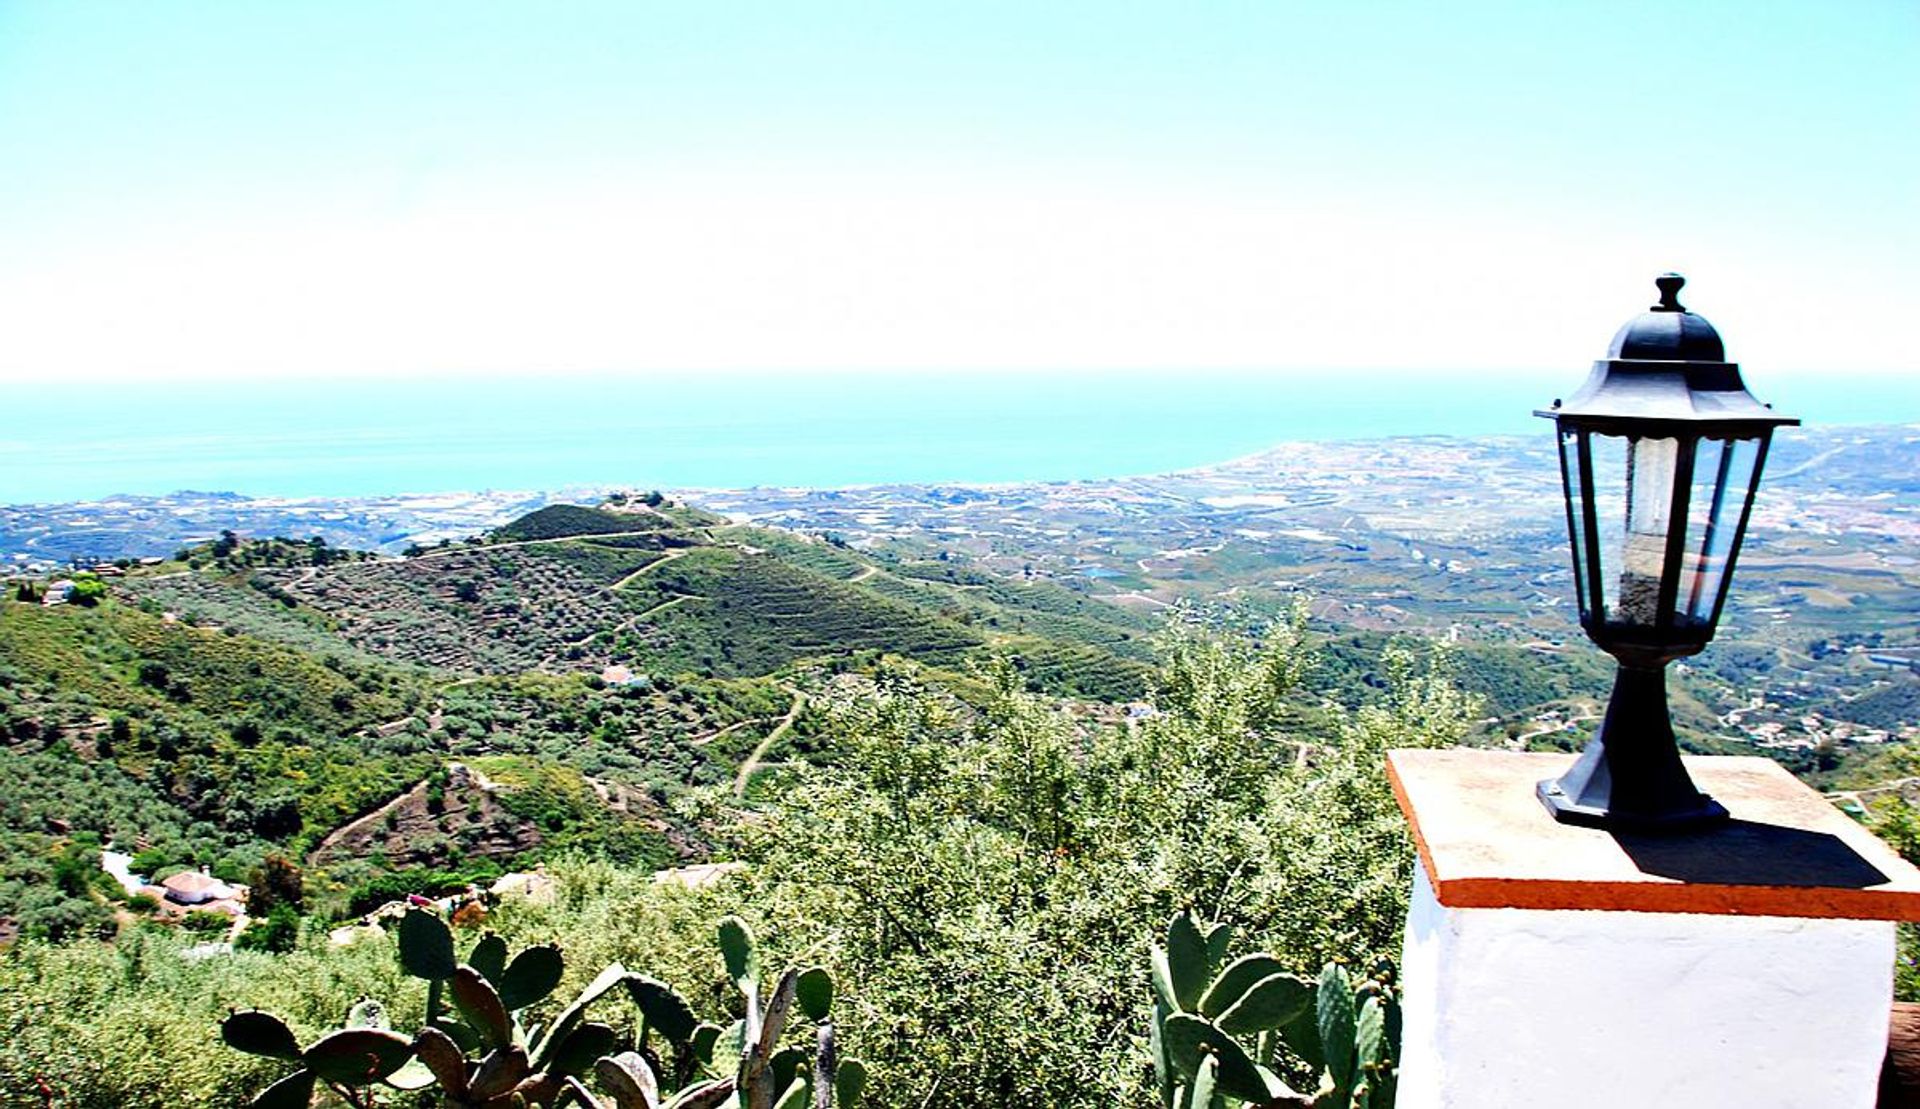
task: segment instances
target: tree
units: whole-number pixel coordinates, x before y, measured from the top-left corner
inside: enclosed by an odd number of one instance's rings
[[[264,857],[261,865],[253,870],[249,876],[248,906],[251,914],[259,916],[283,905],[297,912],[304,906],[304,879],[299,866],[285,856],[278,853],[269,853]]]
[[[293,951],[297,945],[300,923],[299,912],[286,904],[275,906],[262,917],[254,918],[235,940],[235,948],[243,950],[283,953]]]
[[[263,838],[280,839],[298,833],[303,825],[298,799],[290,796],[263,800],[255,811],[252,821],[253,830]]]
[[[1364,962],[1396,952],[1411,878],[1411,848],[1383,772],[1386,748],[1457,743],[1475,718],[1474,703],[1447,682],[1443,660],[1396,647],[1381,663],[1385,689],[1375,702],[1349,713],[1300,688],[1310,662],[1302,610],[1250,637],[1179,623],[1165,640],[1153,716],[1131,725],[1094,728],[1026,692],[1016,667],[1002,659],[981,673],[989,694],[977,710],[917,684],[912,672],[883,667],[870,694],[827,702],[831,744],[843,759],[838,767],[793,769],[791,787],[737,827],[743,902],[774,907],[791,943],[815,952],[862,1001],[862,1020],[850,1029],[899,1103],[1107,1105],[1146,1103],[1137,970],[1159,925],[1178,909],[1200,904],[1304,973],[1335,957]]]
[[[84,607],[93,607],[106,597],[108,592],[105,582],[89,573],[75,576],[68,598],[70,603]]]

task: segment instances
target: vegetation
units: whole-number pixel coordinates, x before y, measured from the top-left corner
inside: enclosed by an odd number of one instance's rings
[[[752,923],[771,959],[826,968],[840,986],[834,1023],[867,1059],[879,1105],[1143,1104],[1155,1091],[1144,1010],[1148,942],[1176,909],[1202,904],[1296,974],[1315,974],[1334,956],[1365,966],[1396,947],[1411,858],[1379,764],[1385,746],[1452,743],[1467,732],[1475,707],[1449,686],[1435,661],[1395,648],[1376,701],[1353,710],[1321,704],[1298,616],[1247,638],[1185,624],[1168,633],[1149,718],[1110,726],[1030,693],[1010,662],[985,668],[978,707],[945,694],[909,665],[884,663],[873,679],[830,683],[817,691],[829,764],[789,764],[749,808],[718,787],[695,795],[680,808],[746,869],[709,889],[681,889],[605,862],[555,860],[558,901],[501,903],[487,922],[509,940],[558,942],[584,965],[646,965],[664,980],[699,984],[685,995],[696,1008],[739,997],[703,940],[729,912]],[[307,1046],[363,996],[382,997],[392,1027],[420,1027],[426,1014],[389,969],[390,940],[330,948],[309,931],[286,956],[243,953],[182,963],[177,940],[158,926],[134,925],[114,946],[21,944],[0,962],[0,1068],[10,1095],[49,1075],[73,1103],[234,1105],[285,1072],[205,1049],[205,1035],[225,1005],[271,1008]],[[562,989],[587,985],[571,968]]]
[[[340,658],[317,659],[274,643],[187,627],[111,602],[92,609],[6,605],[0,620],[0,727],[11,740],[0,752],[0,915],[14,915],[29,934],[68,935],[83,921],[105,919],[107,890],[52,896],[43,878],[49,858],[80,832],[120,844],[162,864],[211,866],[222,877],[241,882],[271,843],[297,853],[326,831],[398,791],[424,773],[429,759],[414,737],[362,735],[379,721],[402,714],[420,695],[403,675]]]
[[[840,987],[833,1020],[871,1066],[873,1102],[889,1105],[1390,1105],[1395,1054],[1391,973],[1410,881],[1411,851],[1381,768],[1383,751],[1513,731],[1529,712],[1604,696],[1605,660],[1531,643],[1417,649],[1374,633],[1340,633],[1311,648],[1304,606],[1263,615],[1180,608],[1166,627],[1057,583],[997,576],[949,559],[903,560],[792,533],[738,527],[650,498],[604,510],[555,505],[487,538],[405,560],[363,560],[301,542],[223,539],[182,563],[104,583],[92,606],[0,602],[0,909],[23,936],[0,960],[0,1102],[229,1106],[283,1081],[290,1096],[327,1083],[348,1104],[413,1103],[362,1079],[397,1078],[454,1104],[481,1104],[510,1088],[537,1105],[565,1090],[625,1108],[650,1079],[668,1099],[731,1086],[753,1104],[800,1096],[813,1064],[766,1041],[765,1076],[740,1068],[780,999],[709,940],[730,915],[780,963],[819,967]],[[539,861],[558,885],[555,899],[472,902],[502,941],[452,929],[471,971],[443,965],[422,1000],[395,967],[426,925],[333,947],[324,926],[414,895],[453,895]],[[191,865],[252,886],[251,923],[223,955],[201,945],[228,921],[126,893],[98,864],[110,844],[151,877]],[[684,988],[685,1007],[742,1030],[735,1048],[677,1038],[621,971],[566,1031],[548,1000],[595,989],[584,967],[643,965]],[[1675,680],[1676,715],[1708,732],[1720,685],[1767,672],[1767,651],[1741,651]],[[1841,788],[1920,776],[1910,746],[1890,745],[1819,771]],[[1862,815],[1903,852],[1920,859],[1920,822],[1900,790],[1866,790]],[[535,997],[512,992],[503,942],[566,947]],[[272,1009],[230,1027],[276,1060],[208,1048],[226,1006]],[[737,863],[719,883],[691,890],[654,870],[699,859]],[[1914,683],[1899,675],[1865,693],[1896,718]],[[1173,917],[1159,976],[1149,946]],[[1228,935],[1264,953],[1226,961]]]
[[[662,668],[731,676],[771,673],[805,657],[876,648],[918,659],[949,660],[984,641],[978,633],[936,615],[788,565],[768,555],[718,548],[696,550],[648,576],[662,599],[691,598],[669,609],[662,605],[643,618],[627,643],[643,642]]]
[[[424,1024],[412,1038],[391,1031],[383,1004],[370,999],[354,1004],[346,1025],[302,1047],[284,1020],[259,1010],[235,1011],[221,1023],[222,1040],[241,1052],[300,1064],[262,1093],[254,1105],[306,1104],[322,1085],[351,1107],[380,1104],[382,1092],[436,1090],[445,1104],[478,1108],[559,1105],[574,1101],[590,1109],[709,1109],[725,1101],[748,1107],[829,1103],[850,1109],[859,1101],[865,1071],[856,1060],[839,1061],[831,1018],[833,979],[822,969],[788,970],[762,1006],[758,957],[750,930],[735,916],[720,921],[717,934],[729,977],[740,991],[747,1013],[729,1029],[697,1020],[688,1000],[658,980],[612,964],[544,1025],[523,1020],[552,994],[565,975],[562,949],[548,944],[527,948],[509,958],[506,941],[490,931],[475,943],[465,962],[457,961],[454,933],[439,917],[416,908],[397,927],[399,963],[409,976],[428,982]],[[629,998],[640,1019],[635,1034],[623,1037],[612,1025],[585,1020],[587,1010],[617,991]],[[779,1046],[794,1009],[818,1026],[816,1050]],[[581,1080],[590,1069],[610,1101],[602,1102]]]
[[[492,542],[525,542],[584,536],[658,531],[676,526],[674,520],[656,510],[641,512],[605,510],[574,505],[556,504],[535,511],[489,533],[487,539]]]
[[[463,883],[581,845],[635,865],[660,866],[699,849],[669,805],[687,786],[730,782],[736,763],[792,704],[789,691],[774,681],[714,681],[658,675],[611,687],[591,675],[523,675],[461,684],[351,648],[306,608],[286,609],[240,578],[207,573],[126,579],[141,607],[109,600],[93,608],[0,602],[0,866],[0,919],[11,918],[28,935],[56,939],[109,932],[125,892],[112,882],[58,882],[55,867],[82,835],[93,837],[86,869],[97,878],[99,845],[110,843],[138,856],[134,871],[154,878],[168,868],[205,865],[227,881],[244,882],[270,852],[320,864],[308,913],[344,912],[367,901]],[[462,794],[465,803],[430,813],[425,801],[449,757],[489,768],[503,789]],[[283,948],[292,941],[293,923],[284,911],[245,941]],[[391,827],[377,819],[324,848],[323,840],[386,804]],[[334,572],[362,573],[382,564],[354,563]],[[395,886],[381,875],[402,874],[419,884]]]
[[[754,903],[780,909],[764,930],[802,945],[844,981],[857,1013],[848,1017],[889,1104],[1139,1104],[1151,1088],[1139,1002],[1145,941],[1175,909],[1199,903],[1276,953],[1290,971],[1313,972],[1334,956],[1367,963],[1396,949],[1410,873],[1410,852],[1380,766],[1385,747],[1455,743],[1471,724],[1473,706],[1428,665],[1397,649],[1381,700],[1352,712],[1322,709],[1297,683],[1309,664],[1297,617],[1254,642],[1181,627],[1171,634],[1155,700],[1160,713],[1136,724],[1088,732],[1025,692],[1011,666],[991,670],[992,701],[977,716],[899,673],[885,675],[874,693],[837,706],[838,765],[795,770],[788,787],[734,831],[749,868],[739,882]]]
[[[1871,727],[1893,730],[1920,719],[1920,676],[1909,673],[1895,676],[1892,680],[1855,697],[1846,704],[1846,718]]]
[[[195,570],[210,569],[236,571],[271,567],[290,568],[323,567],[341,563],[364,561],[375,557],[369,553],[330,545],[320,535],[303,540],[274,537],[258,539],[243,538],[230,530],[223,530],[215,540],[176,552],[171,561],[174,565],[163,565],[159,571],[163,573],[185,568]]]
[[[619,622],[628,614],[606,583],[563,558],[555,558],[546,545],[514,548],[458,548],[431,557],[360,564],[311,577],[283,572],[266,572],[259,579],[332,622],[347,641],[367,652],[398,661],[458,672],[512,673],[531,669],[593,666],[603,661],[586,647],[596,633]]]
[[[1315,982],[1287,972],[1282,961],[1264,951],[1227,961],[1234,928],[1225,923],[1206,927],[1191,910],[1174,916],[1166,931],[1166,945],[1152,947],[1150,976],[1153,1000],[1149,1043],[1161,1109],[1218,1109],[1245,1103],[1266,1109],[1392,1109],[1396,1095],[1401,1019],[1388,967],[1356,985],[1340,963],[1327,963]],[[1317,1086],[1311,1095],[1291,1088],[1281,1076],[1289,1070],[1317,1076]]]

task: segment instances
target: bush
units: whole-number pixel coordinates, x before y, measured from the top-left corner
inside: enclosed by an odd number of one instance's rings
[[[832,726],[843,767],[796,770],[791,788],[742,828],[740,846],[752,865],[738,883],[742,899],[769,915],[764,932],[818,955],[859,1003],[849,1024],[893,1104],[1107,1106],[1147,1103],[1140,974],[1148,939],[1174,911],[1200,901],[1297,971],[1314,974],[1332,957],[1364,963],[1398,950],[1412,854],[1382,769],[1385,748],[1457,743],[1474,717],[1474,704],[1446,682],[1441,662],[1396,649],[1382,663],[1387,690],[1377,703],[1352,712],[1311,710],[1295,686],[1308,662],[1299,616],[1255,642],[1182,627],[1169,638],[1156,701],[1161,713],[1134,726],[1087,733],[1070,718],[1022,692],[1010,665],[987,672],[992,694],[977,718],[899,674],[882,674],[876,694],[838,704]]]
[[[84,607],[93,607],[108,595],[107,585],[97,577],[82,574],[76,576],[68,599],[70,603]]]
[[[235,947],[240,950],[270,952],[288,952],[294,950],[299,936],[300,918],[298,911],[285,903],[274,906],[265,918],[252,921],[235,940]]]
[[[203,936],[224,934],[232,928],[234,920],[222,913],[213,911],[196,910],[187,912],[180,922],[180,927],[187,932]]]

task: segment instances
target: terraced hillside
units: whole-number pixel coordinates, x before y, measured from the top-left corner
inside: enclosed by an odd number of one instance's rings
[[[662,601],[648,610],[622,640],[627,654],[650,657],[665,668],[737,675],[772,672],[805,657],[863,651],[884,651],[941,663],[957,662],[960,653],[985,643],[984,636],[939,613],[785,562],[774,554],[742,548],[711,547],[695,551],[652,574],[650,584]]]
[[[307,650],[333,648],[462,677],[529,673],[596,674],[616,664],[648,676],[765,677],[810,660],[847,660],[889,654],[959,671],[989,650],[1014,654],[1037,687],[1065,694],[1127,699],[1143,693],[1149,638],[1158,621],[1047,581],[1008,579],[936,561],[920,563],[877,559],[824,539],[771,529],[729,526],[715,517],[667,504],[620,511],[552,505],[473,542],[423,551],[410,558],[135,575],[124,587],[154,610],[175,611]]]
[[[605,662],[587,648],[595,633],[622,620],[628,613],[611,587],[622,577],[637,571],[662,557],[656,549],[603,547],[583,539],[515,546],[457,548],[416,558],[363,563],[322,572],[267,571],[248,579],[250,586],[286,597],[328,619],[352,645],[400,661],[465,672],[508,673],[537,668],[592,667]]]

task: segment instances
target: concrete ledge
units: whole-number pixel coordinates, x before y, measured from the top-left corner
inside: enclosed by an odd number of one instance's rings
[[[1533,793],[1537,782],[1563,774],[1574,756],[1459,749],[1389,751],[1388,772],[1438,904],[1445,907],[1616,911],[1920,922],[1920,872],[1772,760],[1758,757],[1688,757],[1685,762],[1697,785],[1728,808],[1734,820],[1719,829],[1678,836],[1639,836],[1559,824],[1548,815]]]

